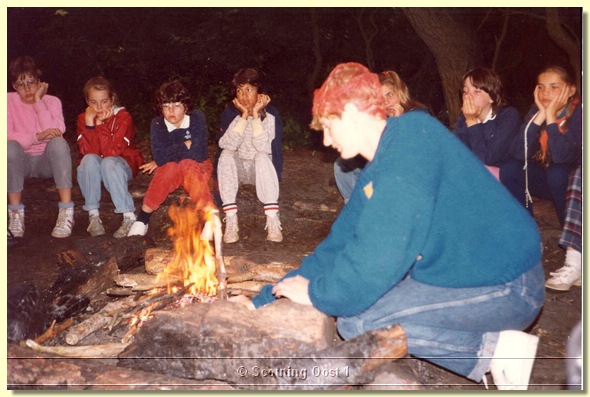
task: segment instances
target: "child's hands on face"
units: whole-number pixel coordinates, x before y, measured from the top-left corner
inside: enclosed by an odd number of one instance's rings
[[[235,98],[234,98],[232,102],[237,109],[241,112],[243,118],[247,118],[248,116],[248,109],[243,105],[241,103],[238,99],[237,97]]]
[[[403,106],[402,108],[401,104],[396,104],[392,106],[393,110],[393,115],[392,113],[391,117],[398,117],[405,113]]]
[[[48,91],[48,83],[44,82],[39,82],[37,86],[37,90],[35,91],[34,96],[35,102],[39,102]]]
[[[113,109],[112,107],[108,107],[96,113],[96,120],[97,124],[102,124],[104,120],[108,119],[109,118],[113,115]]]
[[[472,96],[468,94],[463,94],[463,104],[461,109],[464,115],[466,120],[475,119],[479,117],[483,109],[476,107],[476,106]]]
[[[97,115],[96,111],[92,108],[93,107],[88,106],[85,111],[85,124],[88,126],[93,126],[94,124],[94,120]]]
[[[260,111],[266,107],[270,101],[270,97],[268,95],[264,94],[259,94],[256,102],[253,109],[253,117],[256,118],[258,117]]]
[[[557,118],[558,112],[565,107],[569,99],[572,86],[564,84],[561,89],[558,95],[555,96],[547,106],[545,110],[548,118],[553,117],[553,119]]]

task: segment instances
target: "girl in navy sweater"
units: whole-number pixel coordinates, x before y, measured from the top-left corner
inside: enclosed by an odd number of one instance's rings
[[[517,109],[506,105],[501,79],[493,70],[485,68],[477,68],[467,72],[463,78],[463,100],[462,111],[456,123],[454,131],[462,142],[482,161],[497,179],[499,172],[499,166],[510,159],[510,146],[517,133],[522,121]]]
[[[575,85],[566,70],[559,66],[550,66],[542,71],[538,76],[534,94],[535,100],[511,146],[511,154],[513,159],[502,166],[500,174],[501,181],[520,202],[527,207],[532,216],[533,212],[531,195],[551,200],[554,204],[560,224],[564,226],[566,207],[566,194],[570,173],[581,163],[582,149],[582,117],[581,104]]]
[[[140,213],[129,231],[128,236],[143,235],[147,233],[150,216],[166,199],[168,195],[181,186],[185,189],[198,210],[208,212],[215,210],[209,184],[213,169],[212,164],[208,157],[208,136],[205,117],[202,111],[196,109],[191,111],[191,99],[185,87],[177,80],[162,85],[157,92],[155,100],[155,111],[161,115],[155,117],[152,121],[150,130],[151,148],[154,161],[142,166],[141,171],[151,173],[155,171],[155,175],[146,192]],[[211,237],[205,234],[204,238]]]

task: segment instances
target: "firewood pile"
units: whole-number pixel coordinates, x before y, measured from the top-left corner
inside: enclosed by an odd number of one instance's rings
[[[339,340],[333,319],[312,308],[281,299],[256,311],[251,311],[220,296],[186,294],[190,284],[172,291],[157,276],[169,261],[173,252],[162,248],[150,248],[145,251],[145,272],[121,273],[114,258],[100,263],[91,263],[80,252],[70,251],[61,254],[57,262],[69,275],[60,277],[49,294],[27,291],[27,299],[9,297],[8,388],[12,390],[168,390],[288,390],[355,389],[381,381],[380,368],[387,368],[389,382],[393,379],[398,386],[388,388],[415,389],[420,388],[414,377],[402,367],[391,369],[392,362],[406,355],[406,336],[400,325],[374,331],[348,341]],[[282,263],[252,263],[242,257],[224,257],[228,271],[224,286],[224,294],[253,296],[265,284],[278,281],[293,266]],[[68,309],[56,305],[67,294]],[[20,326],[21,330],[10,332],[10,322]],[[32,318],[46,317],[32,328]],[[36,310],[27,314],[27,303]],[[43,299],[52,301],[43,306]]]

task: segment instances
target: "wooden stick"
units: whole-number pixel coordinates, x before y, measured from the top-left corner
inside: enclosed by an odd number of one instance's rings
[[[41,335],[34,340],[36,343],[41,344],[50,339],[64,330],[70,327],[73,323],[73,319],[74,318],[70,317],[59,325],[59,326],[55,328],[56,320],[54,320],[48,329]]]
[[[54,354],[66,357],[85,358],[115,358],[131,343],[115,343],[98,345],[76,346],[43,346],[30,339],[25,341],[27,346],[36,351]]]

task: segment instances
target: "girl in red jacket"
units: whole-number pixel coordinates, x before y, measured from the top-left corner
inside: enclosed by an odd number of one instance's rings
[[[77,121],[78,143],[80,155],[77,171],[77,180],[85,199],[84,210],[89,212],[89,225],[87,229],[91,236],[98,236],[106,234],[99,215],[102,182],[110,194],[117,213],[123,214],[123,222],[114,235],[115,239],[125,237],[136,218],[134,212],[135,206],[131,195],[128,190],[128,182],[137,174],[139,166],[143,164],[143,158],[139,150],[133,143],[136,131],[131,115],[124,108],[119,106],[117,95],[113,86],[107,79],[100,76],[89,79],[83,90],[88,106],[85,111],[79,115]]]

